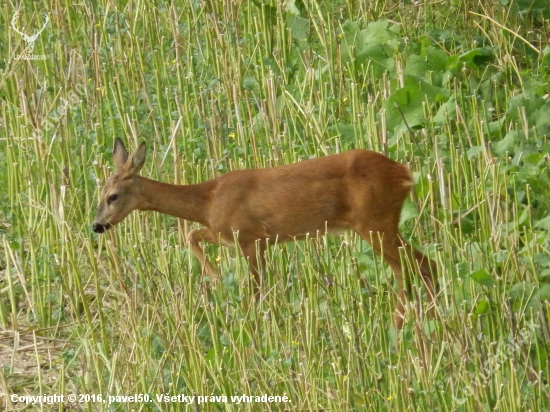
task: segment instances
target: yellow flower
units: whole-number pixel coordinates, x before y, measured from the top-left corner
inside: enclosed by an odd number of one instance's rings
[[[229,138],[234,139],[235,137],[235,133],[230,133],[228,136]]]

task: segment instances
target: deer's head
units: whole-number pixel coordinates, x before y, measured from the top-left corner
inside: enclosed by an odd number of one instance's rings
[[[144,164],[146,151],[146,146],[143,142],[134,154],[130,156],[121,139],[117,138],[114,145],[113,154],[113,159],[115,168],[115,172],[106,182],[101,194],[100,201],[97,214],[94,220],[92,228],[95,233],[102,233],[109,229],[121,221],[132,211],[138,208],[138,200],[140,197],[138,181],[138,174]]]

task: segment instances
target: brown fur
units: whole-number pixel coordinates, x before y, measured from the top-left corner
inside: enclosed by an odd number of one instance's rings
[[[394,270],[398,281],[397,305],[394,318],[397,329],[402,327],[405,298],[403,269],[398,249],[402,247],[412,262],[416,261],[431,303],[435,305],[434,287],[435,263],[402,240],[398,232],[398,223],[403,204],[413,185],[411,173],[407,167],[375,152],[357,149],[342,153],[273,168],[236,170],[204,183],[189,185],[172,185],[137,176],[145,160],[145,144],[141,145],[134,156],[129,156],[121,140],[117,138],[113,153],[115,173],[107,182],[103,190],[97,215],[94,222],[94,230],[101,232],[118,223],[133,210],[152,210],[200,223],[203,227],[190,232],[188,238],[191,249],[211,277],[216,278],[218,273],[206,258],[200,245],[201,241],[234,245],[234,233],[237,232],[238,243],[248,261],[258,289],[260,269],[264,264],[264,251],[268,240],[280,242],[303,238],[306,234],[347,229],[354,230],[373,247]],[[114,194],[119,196],[110,206],[107,199]],[[259,256],[255,245],[259,241]]]

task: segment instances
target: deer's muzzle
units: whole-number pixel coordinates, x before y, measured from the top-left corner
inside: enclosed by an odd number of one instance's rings
[[[92,230],[96,233],[103,233],[108,230],[112,227],[112,225],[108,223],[104,225],[97,223],[93,223],[92,228]]]

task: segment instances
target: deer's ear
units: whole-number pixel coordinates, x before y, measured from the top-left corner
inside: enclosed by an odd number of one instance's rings
[[[126,163],[128,158],[128,152],[124,144],[120,138],[116,138],[113,150],[113,161],[115,166],[115,170],[120,171]]]
[[[132,157],[132,160],[131,171],[134,175],[135,174],[139,173],[144,164],[146,155],[146,143],[142,142],[137,150]]]

